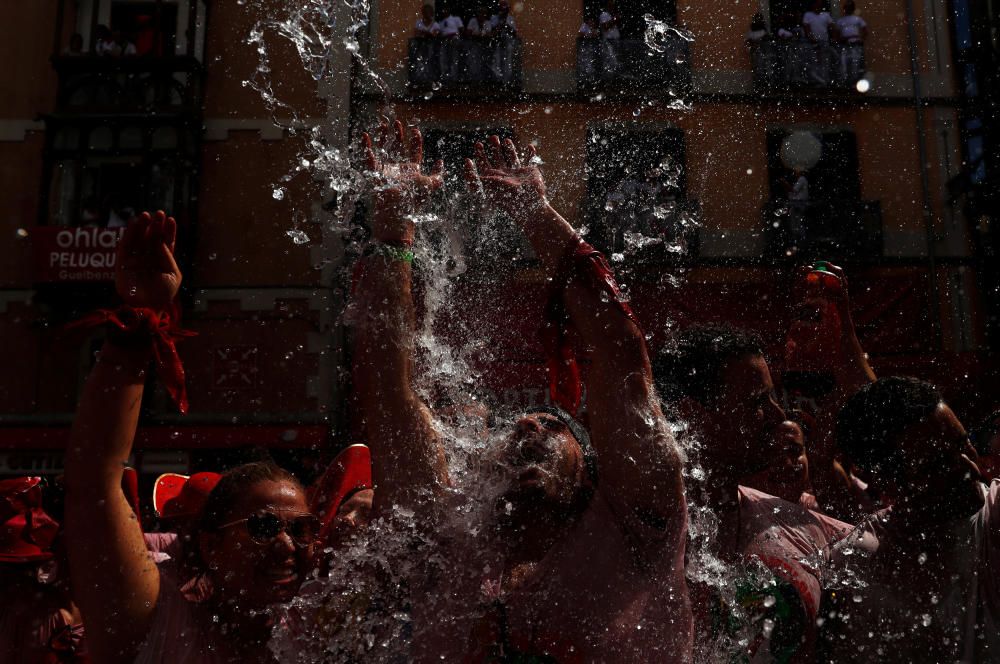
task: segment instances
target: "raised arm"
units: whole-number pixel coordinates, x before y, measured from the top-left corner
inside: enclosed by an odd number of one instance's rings
[[[402,125],[398,121],[393,130],[383,127],[376,147],[367,133],[363,137],[365,158],[377,189],[371,223],[375,252],[363,259],[353,305],[356,309],[355,347],[353,375],[372,458],[373,479],[375,487],[374,509],[383,513],[397,506],[415,509],[423,496],[448,484],[447,469],[442,445],[428,409],[413,389],[415,314],[412,293],[412,271],[414,228],[410,216],[432,190],[442,186],[441,164],[428,176],[421,172],[422,138],[418,130],[411,131],[408,162],[401,155],[406,143]],[[376,156],[376,148],[391,161],[384,163]]]
[[[467,179],[472,187],[481,187],[487,201],[515,219],[530,240],[550,279],[570,278],[562,298],[571,323],[592,363],[586,377],[588,417],[592,441],[598,453],[601,491],[614,501],[630,510],[646,524],[679,535],[686,516],[680,458],[657,401],[644,336],[633,316],[604,287],[604,276],[595,271],[604,258],[571,258],[582,242],[573,228],[548,203],[532,147],[528,149],[526,164],[521,161],[511,140],[502,144],[492,136],[488,155],[485,146],[477,146],[477,163],[466,162]]]
[[[147,370],[153,359],[152,340],[136,337],[123,341],[110,334],[81,394],[66,456],[66,524],[72,585],[87,628],[87,638],[95,662],[131,661],[148,633],[159,593],[159,574],[146,549],[136,518],[121,489],[122,472],[132,449]],[[147,213],[127,227],[118,249],[115,288],[128,306],[166,312],[181,283],[181,274],[173,258],[176,223],[159,211],[152,217]]]

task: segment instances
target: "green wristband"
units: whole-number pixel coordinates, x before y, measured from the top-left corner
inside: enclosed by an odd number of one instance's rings
[[[387,259],[396,260],[412,264],[414,260],[415,256],[414,252],[409,248],[380,243],[375,245],[373,253],[382,256]]]

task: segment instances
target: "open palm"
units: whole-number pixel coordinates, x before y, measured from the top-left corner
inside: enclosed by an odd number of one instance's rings
[[[520,158],[512,141],[508,138],[501,144],[499,137],[494,135],[489,138],[489,155],[482,142],[475,145],[476,161],[466,159],[466,179],[469,187],[483,196],[487,204],[517,219],[531,213],[546,202],[544,181],[536,163],[534,146],[528,146],[524,160]]]
[[[176,221],[161,210],[152,215],[148,212],[143,212],[138,219],[130,222],[118,246],[115,277],[116,290],[126,304],[135,307],[146,307],[158,310],[166,310],[178,292],[182,279],[182,274],[174,259],[174,252],[176,240]]]

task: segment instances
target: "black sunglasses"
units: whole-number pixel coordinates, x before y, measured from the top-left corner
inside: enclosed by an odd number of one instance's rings
[[[320,528],[320,522],[317,517],[307,514],[297,516],[287,520],[270,511],[263,511],[246,518],[230,522],[219,526],[220,530],[244,523],[247,533],[253,542],[260,545],[269,544],[283,532],[287,533],[296,545],[303,547],[308,546],[316,541]]]

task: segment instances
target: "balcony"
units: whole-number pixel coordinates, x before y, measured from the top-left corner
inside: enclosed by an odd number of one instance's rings
[[[91,55],[73,56],[60,55],[51,58],[58,77],[57,112],[65,114],[145,114],[153,112],[163,114],[199,114],[202,99],[204,71],[202,64],[193,56],[151,56],[111,58]]]
[[[412,89],[420,91],[435,91],[460,92],[519,91],[522,85],[522,41],[516,35],[487,39],[464,38],[458,39],[414,38],[409,40],[408,55],[408,67],[409,83]]]
[[[641,39],[620,39],[614,40],[579,38],[577,42],[577,86],[580,91],[602,90],[616,92],[631,91],[644,94],[654,90],[669,90],[676,93],[688,92],[691,86],[690,43],[677,35],[669,35],[659,44],[663,51],[654,51]]]
[[[783,199],[773,199],[765,207],[763,213],[767,255],[778,258],[794,255],[798,260],[807,257],[837,259],[874,259],[883,255],[883,227],[879,201],[823,199],[800,203],[793,202]]]
[[[755,88],[759,91],[770,92],[797,89],[855,90],[859,81],[866,74],[864,44],[817,44],[804,40],[778,40],[768,39],[752,45],[750,54]]]

